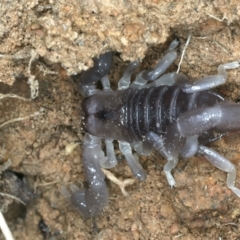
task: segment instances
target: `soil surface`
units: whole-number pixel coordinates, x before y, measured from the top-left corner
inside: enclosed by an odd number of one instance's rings
[[[77,83],[72,80],[71,76],[91,66],[93,57],[110,50],[114,52],[113,64],[110,79],[114,90],[129,61],[138,60],[142,61],[138,71],[153,67],[162,56],[173,39],[178,38],[180,43],[178,60],[171,66],[170,71],[176,71],[187,37],[191,35],[191,40],[184,56],[180,71],[194,81],[205,76],[217,74],[218,65],[229,62],[240,60],[240,6],[238,0],[216,0],[210,1],[198,0],[167,1],[153,0],[104,0],[74,0],[70,1],[62,0],[20,0],[16,1],[2,0],[0,4],[0,93],[6,95],[0,95],[0,176],[0,207],[15,239],[45,239],[58,240],[69,239],[90,240],[161,239],[165,240],[176,239],[182,240],[199,239],[240,239],[240,199],[226,187],[226,173],[217,169],[200,156],[185,160],[180,160],[173,173],[177,183],[176,187],[171,189],[162,170],[166,161],[156,151],[147,157],[140,157],[140,161],[147,173],[147,180],[143,182],[136,180],[133,185],[126,187],[129,196],[124,196],[116,184],[107,179],[110,196],[110,203],[105,209],[102,215],[93,220],[82,218],[67,202],[59,191],[60,187],[73,183],[81,187],[85,179],[81,161],[81,141],[84,134],[81,128],[81,103],[83,99],[79,93]],[[238,131],[226,135],[209,146],[228,158],[238,169],[236,186],[240,188],[240,139]],[[229,101],[240,102],[240,69],[229,70],[227,83],[216,90]],[[119,163],[111,172],[120,180],[134,177],[116,144],[116,153]],[[0,240],[4,238],[0,232]],[[16,200],[6,194],[14,196]]]

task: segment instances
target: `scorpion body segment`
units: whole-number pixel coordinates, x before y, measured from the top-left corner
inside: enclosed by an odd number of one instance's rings
[[[84,113],[83,124],[84,129],[87,133],[83,141],[83,162],[86,180],[88,184],[88,188],[80,190],[75,185],[70,187],[71,193],[65,187],[62,192],[66,195],[70,194],[72,203],[87,217],[97,216],[108,203],[108,191],[101,168],[111,168],[116,166],[117,162],[114,152],[113,140],[119,141],[119,147],[134,175],[141,180],[146,179],[146,174],[139,162],[137,157],[132,152],[132,148],[139,154],[147,154],[153,149],[157,150],[167,160],[164,169],[168,182],[171,187],[176,184],[171,172],[176,165],[179,157],[188,158],[197,155],[202,155],[213,165],[227,173],[227,186],[240,198],[240,189],[235,187],[236,170],[234,165],[228,160],[213,150],[204,146],[208,143],[217,139],[215,133],[222,134],[231,131],[240,129],[240,105],[228,102],[222,97],[210,90],[215,87],[226,82],[227,78],[226,69],[232,69],[240,67],[238,61],[218,66],[218,75],[210,76],[191,83],[185,75],[176,72],[164,74],[166,70],[173,62],[177,56],[175,49],[178,44],[178,41],[172,41],[167,53],[158,63],[154,69],[141,72],[137,75],[135,80],[131,83],[131,74],[138,65],[135,61],[129,65],[118,84],[118,90],[114,91],[111,90],[109,81],[106,75],[109,71],[111,66],[110,53],[106,53],[94,60],[95,65],[80,76],[78,80],[82,94],[87,97],[83,102],[82,108]],[[103,86],[103,91],[98,90],[94,84],[100,80]],[[101,140],[105,140],[106,152],[105,155],[101,148]]]
[[[181,90],[181,85],[175,85],[173,86],[162,86],[138,89],[129,89],[107,92],[100,92],[86,99],[83,103],[83,108],[84,116],[83,125],[86,132],[102,138],[113,139],[121,141],[125,141],[131,143],[134,141],[144,141],[149,132],[153,132],[161,136],[164,136],[170,123],[174,122],[181,114],[195,108],[206,106],[212,106],[224,100],[223,98],[217,94],[209,91],[198,92],[194,93],[186,93]]]

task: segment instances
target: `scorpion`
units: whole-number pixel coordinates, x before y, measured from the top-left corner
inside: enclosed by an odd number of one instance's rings
[[[82,104],[82,108],[84,115],[82,123],[86,133],[83,139],[82,157],[85,180],[88,184],[87,188],[80,189],[75,184],[70,185],[70,190],[63,186],[61,191],[65,197],[68,196],[69,200],[78,211],[86,217],[94,217],[100,214],[109,201],[109,194],[102,168],[110,169],[116,166],[118,162],[115,155],[113,141],[118,140],[119,148],[136,178],[142,180],[146,179],[146,174],[139,161],[137,156],[133,153],[132,149],[140,155],[147,155],[155,148],[167,161],[163,168],[168,182],[171,187],[177,185],[171,172],[177,164],[179,158],[189,158],[195,155],[202,155],[212,164],[219,169],[227,173],[227,186],[240,198],[240,190],[235,186],[236,168],[229,160],[212,149],[205,146],[209,142],[215,141],[228,132],[240,129],[240,105],[226,101],[223,97],[210,89],[225,83],[227,79],[227,69],[234,69],[240,66],[238,61],[219,65],[217,75],[207,76],[193,83],[184,75],[177,72],[165,73],[168,67],[176,60],[178,41],[174,40],[170,45],[164,57],[157,63],[153,70],[145,70],[136,75],[135,79],[131,82],[132,74],[139,64],[137,61],[129,64],[118,84],[118,89],[114,92],[110,87],[108,76],[111,67],[112,57],[112,52],[107,52],[94,59],[94,66],[76,76],[80,91],[85,98]],[[104,90],[98,89],[96,85],[100,80]],[[104,140],[106,149],[105,154],[102,149],[102,140]]]

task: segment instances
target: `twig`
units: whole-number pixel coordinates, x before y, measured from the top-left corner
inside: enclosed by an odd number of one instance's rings
[[[225,12],[223,16],[221,20],[220,18],[214,16],[214,15],[207,13],[206,12],[207,15],[216,20],[222,22],[225,18],[227,20],[226,14]]]
[[[114,176],[111,172],[107,170],[102,168],[102,170],[106,177],[113,182],[119,186],[124,196],[128,196],[129,194],[126,192],[125,187],[128,185],[132,185],[135,181],[135,179],[126,179],[123,181],[121,181]]]
[[[10,60],[17,59],[17,60],[29,58],[31,57],[30,54],[30,52],[31,48],[29,47],[24,47],[26,48],[22,49],[15,53],[11,55],[12,54],[0,54],[0,59],[8,59]]]
[[[13,94],[1,94],[0,92],[0,99],[7,98],[7,97],[20,99],[25,101],[29,101],[31,100],[26,98]]]
[[[172,238],[175,239],[182,236],[184,234],[179,234],[175,236]]]
[[[231,225],[237,227],[240,225],[233,222],[229,222],[221,225],[224,226]]]
[[[38,187],[47,186],[52,185],[59,182],[59,180],[54,180],[56,181],[42,183],[40,184],[35,184],[37,185],[33,184],[35,185],[34,188],[34,193],[36,193]]]
[[[178,65],[177,74],[180,70],[180,69],[183,59],[185,52],[189,44],[191,37],[191,35],[189,35],[186,43],[183,50],[180,61]]]
[[[13,236],[7,224],[3,215],[1,211],[0,212],[0,227],[4,236],[6,240],[14,240]]]
[[[18,121],[22,121],[27,119],[31,117],[34,117],[40,114],[41,113],[41,109],[40,111],[34,113],[30,115],[23,117],[22,117],[11,119],[1,124],[0,127],[1,128],[10,123],[17,122]]]
[[[0,192],[1,197],[2,196],[11,198],[23,204],[24,205],[26,205],[26,203],[25,203],[20,199],[12,195],[5,193]]]

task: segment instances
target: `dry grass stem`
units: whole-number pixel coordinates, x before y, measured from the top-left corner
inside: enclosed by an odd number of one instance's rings
[[[107,170],[102,168],[103,173],[104,173],[109,180],[113,182],[119,186],[124,196],[128,196],[130,195],[126,192],[125,187],[129,185],[132,185],[135,181],[135,179],[126,179],[122,181],[116,178],[111,172]]]
[[[13,236],[7,224],[3,215],[1,211],[0,212],[0,227],[4,236],[6,240],[14,240]]]

